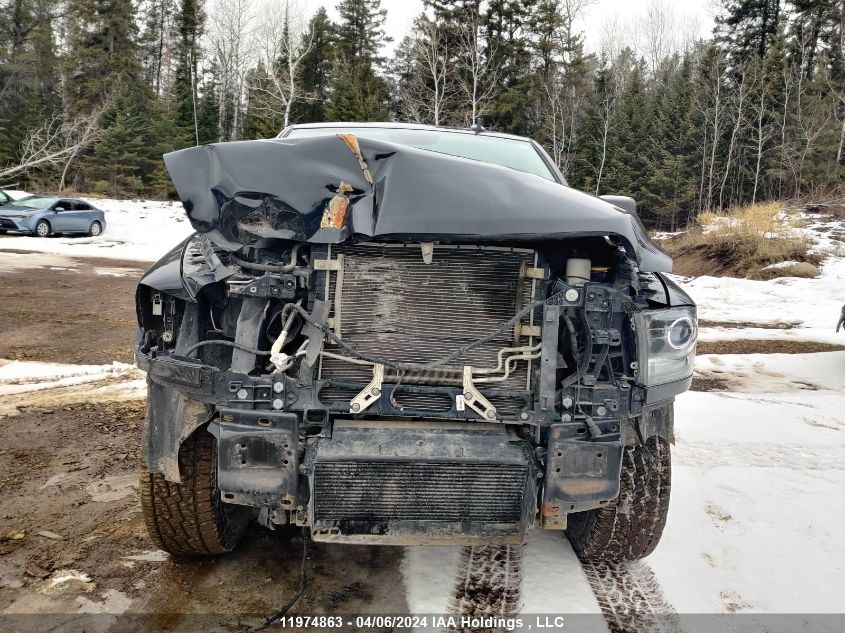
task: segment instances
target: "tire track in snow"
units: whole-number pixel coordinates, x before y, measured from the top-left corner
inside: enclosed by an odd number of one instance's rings
[[[680,624],[676,611],[666,599],[651,568],[643,562],[617,563],[582,561],[582,566],[611,633],[675,633],[681,630]]]
[[[456,586],[450,604],[450,614],[456,616],[490,616],[505,617],[516,614],[519,610],[521,602],[522,568],[522,557],[524,545],[488,546],[467,546],[462,549],[456,581]],[[471,630],[458,628],[448,631],[458,631]]]

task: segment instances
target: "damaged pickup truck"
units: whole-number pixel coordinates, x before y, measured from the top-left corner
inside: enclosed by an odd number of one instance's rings
[[[381,544],[516,543],[528,528],[564,531],[582,558],[631,561],[651,553],[661,536],[668,509],[674,397],[690,386],[697,331],[694,302],[666,276],[672,261],[649,240],[630,197],[596,198],[570,189],[543,149],[528,139],[488,132],[390,124],[321,124],[290,127],[273,140],[226,143],[181,150],[164,158],[195,233],[152,267],[138,285],[136,359],[149,378],[149,405],[142,437],[141,499],[147,527],[156,544],[175,555],[214,555],[234,549],[248,524],[307,526],[314,541]]]

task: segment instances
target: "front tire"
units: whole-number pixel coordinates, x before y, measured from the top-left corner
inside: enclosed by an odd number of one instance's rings
[[[143,514],[148,533],[158,547],[178,557],[214,556],[231,551],[237,546],[251,518],[250,509],[222,502],[216,476],[217,454],[215,438],[201,427],[181,445],[179,452],[179,466],[182,477],[182,483],[168,482],[160,473],[151,473],[142,465],[140,471],[140,495]]]
[[[48,237],[51,232],[51,228],[50,223],[45,220],[39,220],[36,225],[35,230],[35,234],[39,237]]]
[[[624,451],[619,495],[610,505],[597,509],[570,515],[566,534],[580,559],[617,562],[638,560],[652,553],[658,544],[665,526],[669,505],[671,481],[671,456],[669,443],[661,437],[654,436],[646,440],[646,450],[641,446],[626,447]]]

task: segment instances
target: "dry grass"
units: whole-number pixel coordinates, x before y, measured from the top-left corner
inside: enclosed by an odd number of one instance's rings
[[[815,277],[818,273],[819,256],[808,253],[810,242],[807,238],[795,234],[796,225],[782,213],[783,206],[776,203],[763,203],[732,208],[724,212],[709,212],[701,214],[696,226],[679,236],[664,243],[668,250],[679,259],[678,273],[685,274],[733,275],[757,278],[770,278],[788,276]],[[793,266],[764,270],[768,266],[787,261],[797,262]],[[689,270],[683,270],[685,258]]]
[[[764,268],[753,275],[754,279],[766,280],[781,277],[789,277],[812,278],[818,277],[821,271],[819,267],[809,262],[798,262],[777,268]]]

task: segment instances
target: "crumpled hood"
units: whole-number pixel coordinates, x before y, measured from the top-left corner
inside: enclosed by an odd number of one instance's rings
[[[193,227],[223,248],[233,251],[267,238],[338,244],[354,236],[417,242],[421,241],[520,242],[602,235],[618,236],[644,271],[671,272],[671,259],[651,242],[638,219],[609,203],[538,176],[495,165],[401,145],[341,134],[336,136],[232,142],[185,149],[164,155],[165,163]]]

